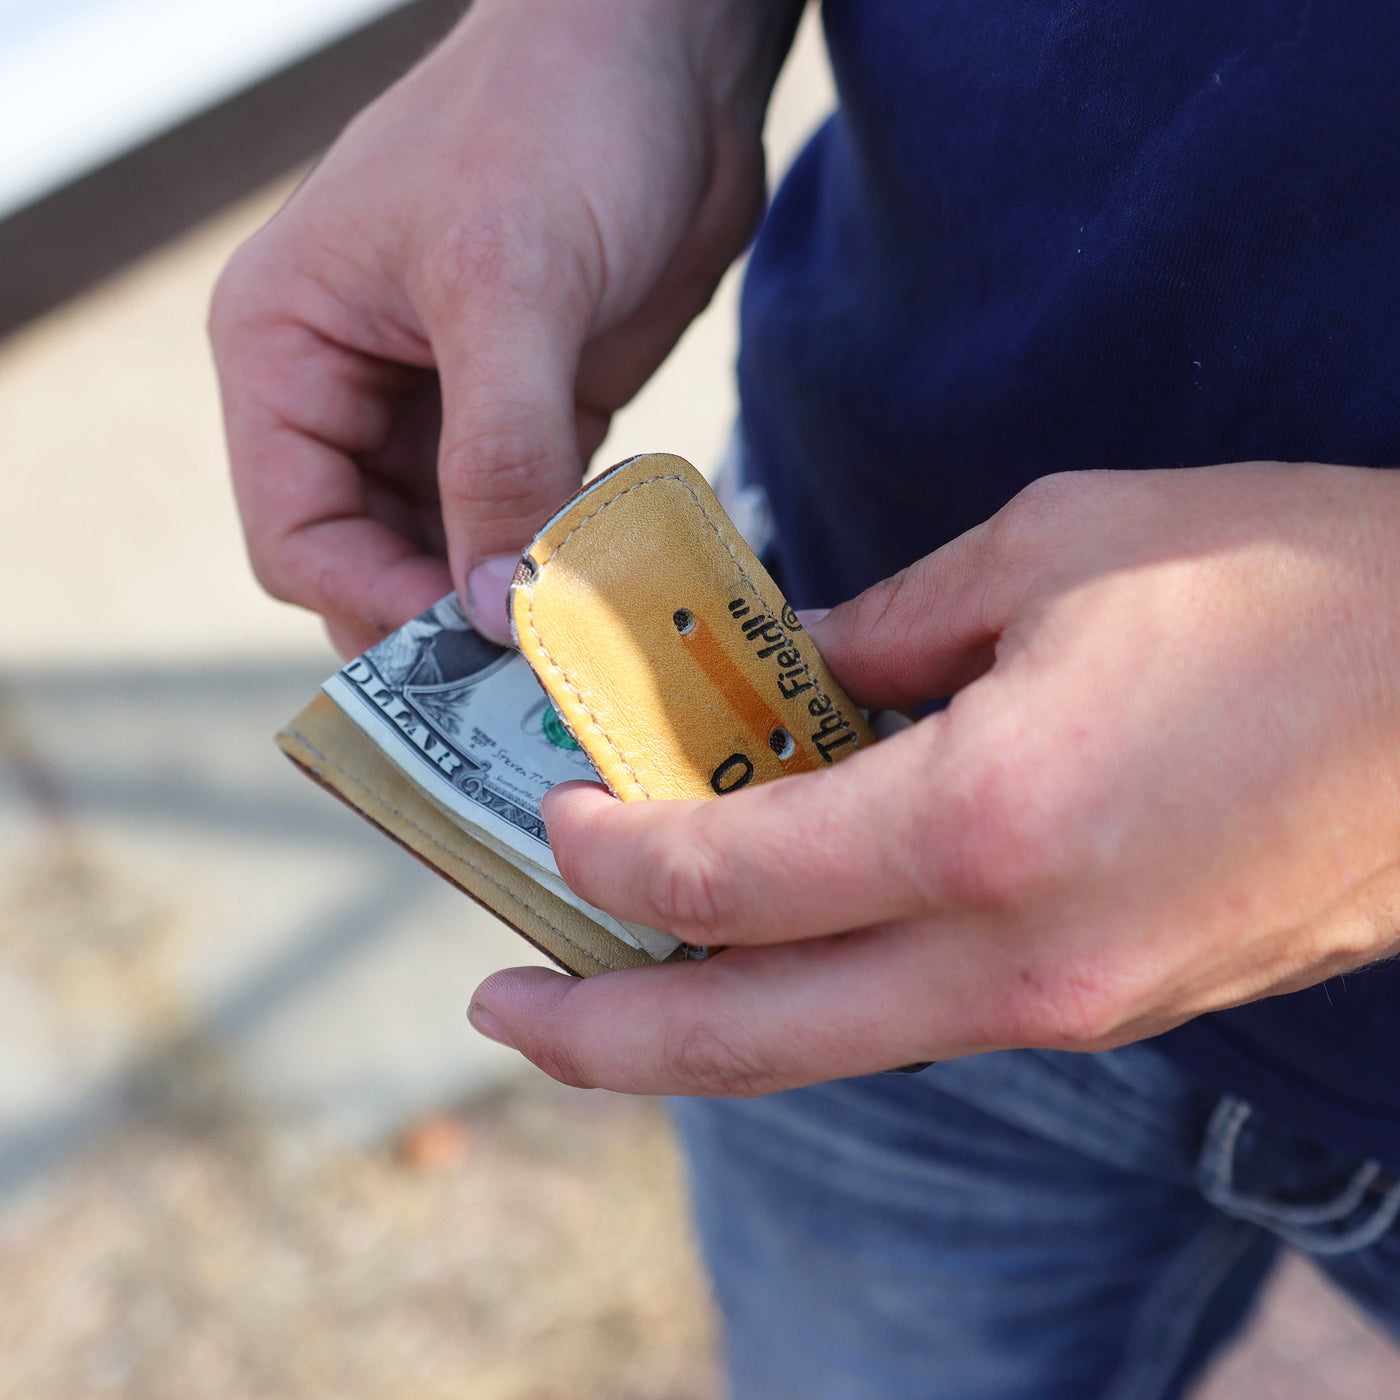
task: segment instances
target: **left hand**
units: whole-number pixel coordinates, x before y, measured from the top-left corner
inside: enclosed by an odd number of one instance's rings
[[[500,972],[477,990],[474,1019],[565,1082],[639,1092],[743,1095],[1009,1046],[1094,1051],[1154,1035],[1201,1013],[1310,985],[1400,949],[1400,474],[1336,467],[1247,464],[1180,471],[1073,473],[1040,479],[991,520],[831,613],[812,637],[859,704],[894,708],[953,693],[951,706],[845,763],[708,802],[620,803],[590,783],[556,789],[545,809],[551,839],[566,880],[596,905],[700,944],[732,945],[715,959],[572,980],[539,968]]]

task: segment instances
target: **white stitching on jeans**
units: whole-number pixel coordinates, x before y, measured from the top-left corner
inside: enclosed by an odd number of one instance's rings
[[[1390,1185],[1366,1219],[1349,1229],[1339,1229],[1330,1235],[1316,1227],[1337,1225],[1362,1207],[1368,1193],[1375,1188],[1384,1168],[1374,1158],[1363,1161],[1342,1191],[1327,1201],[1314,1205],[1290,1205],[1237,1191],[1233,1184],[1233,1168],[1239,1134],[1254,1111],[1250,1104],[1227,1096],[1222,1099],[1211,1119],[1201,1164],[1205,1176],[1201,1190],[1206,1199],[1227,1215],[1259,1225],[1303,1251],[1324,1257],[1353,1252],[1370,1245],[1386,1233],[1400,1215],[1400,1179]]]

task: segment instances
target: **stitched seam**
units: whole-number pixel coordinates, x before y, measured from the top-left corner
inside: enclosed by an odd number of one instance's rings
[[[1382,1196],[1380,1206],[1361,1224],[1327,1237],[1318,1227],[1336,1225],[1357,1211],[1383,1170],[1376,1160],[1367,1158],[1353,1175],[1346,1188],[1327,1202],[1310,1206],[1291,1206],[1271,1201],[1267,1196],[1241,1192],[1234,1185],[1235,1155],[1241,1130],[1254,1111],[1247,1102],[1225,1097],[1212,1117],[1207,1155],[1202,1157],[1209,1178],[1202,1183],[1202,1192],[1211,1203],[1226,1214],[1263,1227],[1301,1249],[1320,1254],[1346,1253],[1382,1235],[1400,1210],[1400,1183]],[[1221,1128],[1217,1141],[1216,1124]]]
[[[748,588],[755,604],[766,613],[767,607],[756,585],[740,561],[738,556],[692,486],[681,476],[672,473],[655,475],[636,483],[607,500],[575,524],[552,551],[549,558],[558,557],[575,534],[617,502],[645,486],[662,481],[676,481],[689,494],[702,518],[715,534],[729,555],[740,577]],[[535,622],[533,589],[528,598],[527,611],[530,629],[542,654],[587,714],[592,726],[610,747],[645,798],[651,796],[622,751],[603,727],[583,693],[549,650]],[[803,674],[815,685],[808,662],[803,661]]]
[[[575,950],[610,970],[620,970],[620,965],[611,962],[575,941],[544,914],[467,858],[443,843],[381,794],[316,748],[305,735],[294,729],[288,729],[289,733],[300,742],[321,762],[384,805],[407,825],[444,853],[465,865],[511,900],[535,916]]]
[[[1122,1358],[1099,1400],[1160,1400],[1190,1350],[1197,1325],[1234,1270],[1258,1240],[1259,1228],[1218,1215],[1197,1232],[1164,1270],[1168,1286],[1164,1289],[1160,1283],[1145,1295],[1133,1321]],[[1145,1337],[1143,1319],[1149,1309],[1156,1312],[1149,1332]],[[1171,1269],[1183,1276],[1179,1282],[1170,1278]]]
[[[1306,1228],[1279,1227],[1275,1230],[1285,1241],[1314,1256],[1327,1257],[1356,1252],[1373,1244],[1389,1231],[1400,1214],[1400,1181],[1389,1188],[1370,1217],[1350,1230],[1329,1238]]]

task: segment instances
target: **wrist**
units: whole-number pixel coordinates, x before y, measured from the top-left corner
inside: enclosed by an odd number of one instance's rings
[[[718,110],[760,127],[776,80],[788,53],[807,0],[710,0],[700,5],[691,0],[667,0],[668,4],[685,12],[691,51]]]
[[[760,125],[774,84],[807,0],[476,0],[443,49],[495,32],[518,31],[519,43],[538,43],[544,30],[567,33],[576,63],[598,58],[610,64],[620,61],[649,76],[659,70],[689,84],[715,113]]]

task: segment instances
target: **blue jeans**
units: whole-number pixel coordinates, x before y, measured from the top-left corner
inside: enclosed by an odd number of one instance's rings
[[[1242,1321],[1283,1241],[1304,1250],[1371,1314],[1400,1337],[1400,1182],[1383,1168],[1311,1142],[1189,1079],[1150,1048],[1135,1046],[1094,1056],[1010,1051],[937,1065],[919,1074],[849,1080],[752,1100],[683,1100],[672,1105],[688,1153],[700,1236],[722,1311],[734,1400],[1175,1400]]]

